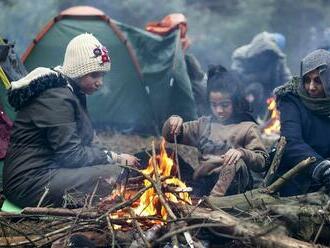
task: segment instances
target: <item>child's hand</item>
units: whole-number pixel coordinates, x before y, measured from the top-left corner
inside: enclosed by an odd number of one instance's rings
[[[170,131],[171,135],[175,136],[179,134],[182,127],[183,121],[183,120],[180,116],[176,116],[174,115],[169,118]]]
[[[194,180],[200,177],[209,175],[213,173],[213,172],[218,173],[218,171],[222,166],[224,160],[224,156],[222,154],[221,156],[213,155],[208,154],[203,156],[199,167],[197,168],[196,169],[193,176]]]
[[[120,156],[120,164],[126,165],[124,164],[138,166],[140,165],[139,161],[141,161],[136,157],[132,155],[128,154],[122,154],[118,155]]]
[[[225,153],[224,158],[223,166],[224,164],[224,166],[229,165],[233,165],[237,163],[238,161],[242,156],[243,155],[241,151],[236,149],[230,149]]]
[[[206,162],[203,163],[214,164],[218,164],[218,166],[222,165],[224,162],[224,155],[218,156],[219,155],[215,155],[207,154],[202,157],[202,160]]]

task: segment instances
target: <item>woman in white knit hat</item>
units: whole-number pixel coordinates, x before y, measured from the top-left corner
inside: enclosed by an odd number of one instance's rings
[[[35,69],[25,77],[13,83],[9,95],[9,103],[18,111],[11,136],[11,140],[4,166],[4,193],[7,199],[20,207],[33,206],[62,206],[66,204],[74,204],[70,199],[82,200],[79,195],[85,196],[92,193],[97,187],[97,195],[102,197],[111,192],[115,181],[120,173],[120,168],[117,164],[137,164],[138,160],[133,156],[126,154],[120,154],[110,151],[106,151],[92,144],[94,132],[86,109],[86,94],[91,94],[96,91],[102,86],[104,74],[110,70],[111,62],[106,48],[91,34],[86,33],[77,36],[70,41],[66,49],[63,65],[52,69],[40,67]]]

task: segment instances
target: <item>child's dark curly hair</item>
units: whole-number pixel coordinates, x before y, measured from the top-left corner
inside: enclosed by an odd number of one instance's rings
[[[242,113],[249,113],[249,105],[245,99],[241,91],[241,83],[238,77],[234,72],[228,71],[221,65],[216,66],[211,66],[208,71],[207,90],[207,97],[209,102],[210,92],[218,92],[227,93],[230,97],[232,101],[233,105],[233,113],[234,115]]]

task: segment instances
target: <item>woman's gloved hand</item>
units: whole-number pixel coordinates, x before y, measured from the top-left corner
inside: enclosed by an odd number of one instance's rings
[[[327,190],[330,190],[330,161],[328,160],[323,160],[316,166],[313,172],[312,177],[315,181],[321,184],[326,187]]]

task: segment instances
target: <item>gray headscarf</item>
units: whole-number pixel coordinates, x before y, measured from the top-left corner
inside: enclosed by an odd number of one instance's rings
[[[302,59],[301,64],[301,78],[308,73],[318,68],[319,70],[320,78],[322,82],[326,97],[330,97],[330,54],[327,50],[321,49],[319,49],[312,52]]]
[[[295,77],[287,83],[279,87],[274,90],[274,94],[278,100],[283,96],[289,93],[299,96],[305,106],[309,109],[317,114],[330,117],[330,52],[323,49],[319,49],[312,52],[305,57],[301,62],[301,70],[300,77]],[[326,97],[322,98],[315,98],[309,97],[303,85],[303,76],[316,69],[319,69],[320,78],[325,92]]]

